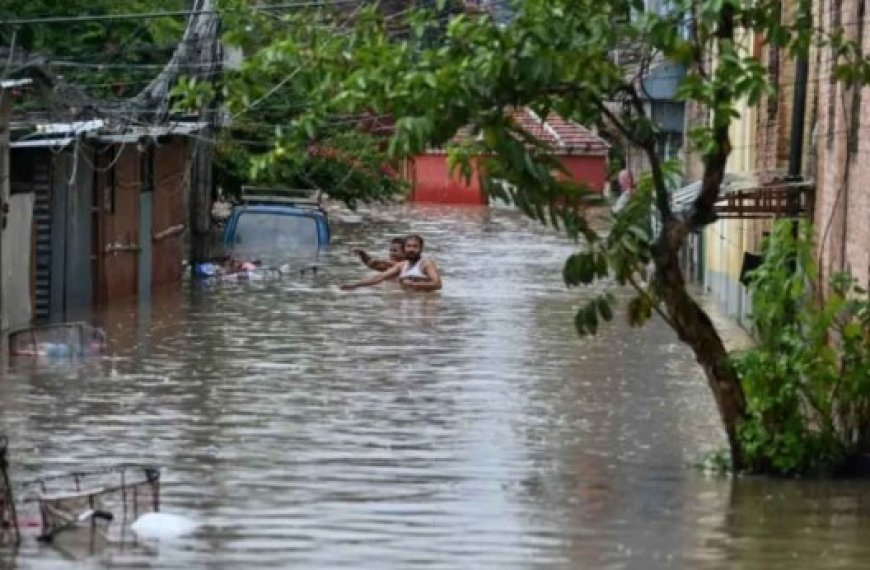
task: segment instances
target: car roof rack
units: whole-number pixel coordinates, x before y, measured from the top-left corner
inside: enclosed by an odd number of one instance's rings
[[[321,189],[299,189],[276,187],[264,187],[243,185],[241,188],[241,197],[242,203],[279,204],[306,206],[320,206],[322,195]]]

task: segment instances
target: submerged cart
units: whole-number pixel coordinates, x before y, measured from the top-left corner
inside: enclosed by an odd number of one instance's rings
[[[39,478],[25,483],[22,501],[25,505],[37,505],[40,524],[39,540],[52,541],[62,532],[75,530],[86,532],[90,541],[99,540],[108,543],[123,543],[131,540],[129,526],[141,515],[159,511],[160,471],[155,466],[123,464],[104,469],[85,472],[75,472]]]
[[[7,455],[8,441],[5,436],[0,436],[0,546],[11,543],[17,544],[21,541],[18,527],[13,494],[8,472],[8,460]]]

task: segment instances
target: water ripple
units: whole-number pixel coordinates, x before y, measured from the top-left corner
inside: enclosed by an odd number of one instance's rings
[[[510,212],[475,209],[402,208],[364,211],[354,224],[336,225],[336,242],[316,277],[186,289],[154,297],[152,305],[124,304],[95,316],[109,334],[112,355],[96,362],[45,367],[13,366],[0,378],[0,430],[10,435],[15,478],[129,460],[164,464],[163,509],[201,521],[203,530],[185,542],[106,550],[87,557],[88,565],[119,568],[337,568],[826,568],[857,567],[870,556],[866,484],[717,480],[699,475],[685,465],[724,443],[705,384],[689,353],[660,322],[635,332],[618,319],[594,338],[580,339],[573,333],[572,311],[588,293],[563,289],[560,267],[572,244]],[[384,250],[389,237],[414,231],[426,236],[428,252],[442,267],[446,287],[436,295],[408,295],[392,285],[344,294],[337,285],[367,273],[347,252],[353,246]],[[75,567],[88,552],[52,548],[27,540],[16,561],[21,568]]]

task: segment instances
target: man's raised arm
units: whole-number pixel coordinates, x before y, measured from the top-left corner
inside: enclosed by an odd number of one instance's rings
[[[362,263],[371,269],[378,271],[386,271],[394,264],[389,261],[372,258],[367,252],[360,248],[355,248],[351,251],[354,255],[358,256]]]

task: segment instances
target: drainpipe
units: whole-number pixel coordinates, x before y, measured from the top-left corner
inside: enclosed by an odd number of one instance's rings
[[[797,182],[801,180],[804,126],[808,77],[808,53],[802,51],[798,53],[795,65],[794,94],[791,120],[790,147],[787,178],[787,182]],[[799,238],[799,221],[800,197],[799,190],[788,189],[786,206],[787,214],[792,220],[792,235],[795,240]],[[802,16],[811,19],[811,6],[809,0],[799,0],[795,20]],[[791,258],[787,265],[791,273],[797,273],[798,264],[796,256]],[[794,307],[788,306],[787,310],[794,318]]]
[[[809,65],[808,64],[808,53],[802,52],[798,54],[795,66],[794,94],[791,121],[790,146],[787,181],[797,181],[801,180],[803,144],[803,138]],[[803,14],[805,18],[811,19],[810,4],[809,0],[800,0],[796,18]],[[796,218],[798,213],[799,203],[798,195],[789,197],[789,215]]]
[[[788,179],[797,181],[801,179],[803,144],[803,136],[805,115],[808,75],[808,59],[806,55],[799,55],[796,64],[793,105],[791,121],[790,148],[788,166]]]

